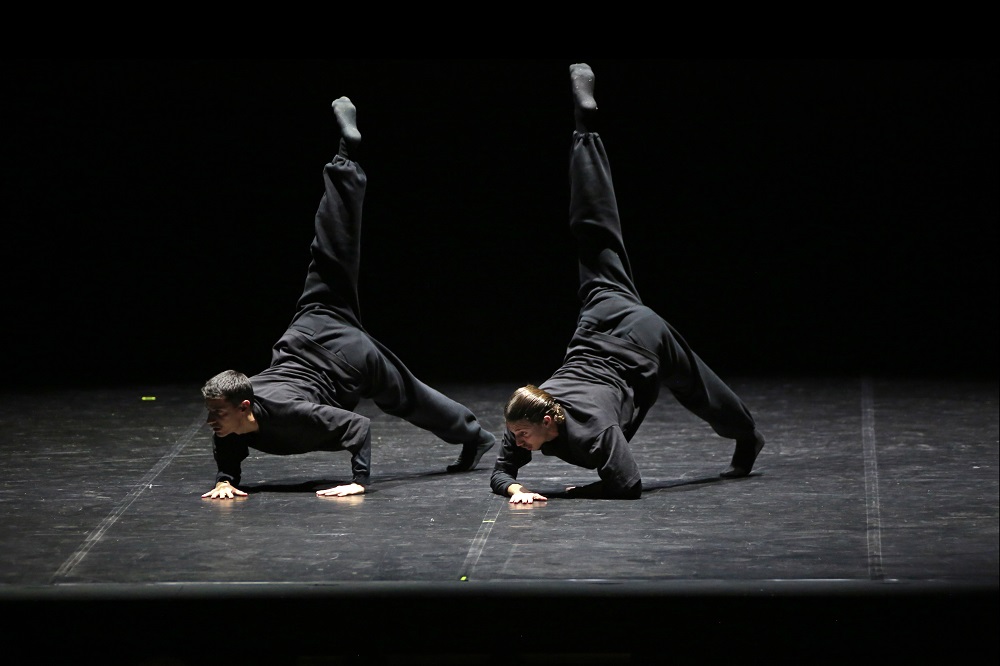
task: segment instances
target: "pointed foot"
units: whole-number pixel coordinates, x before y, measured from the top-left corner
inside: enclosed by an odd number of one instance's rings
[[[361,141],[361,134],[357,126],[357,110],[355,106],[347,96],[336,99],[332,103],[332,108],[340,129],[341,137],[347,150],[356,149]]]

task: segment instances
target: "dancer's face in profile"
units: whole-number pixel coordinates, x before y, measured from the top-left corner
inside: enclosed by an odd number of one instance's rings
[[[246,399],[239,405],[234,405],[224,398],[205,399],[207,414],[206,421],[216,436],[223,437],[234,433],[239,434],[245,430],[251,403]]]
[[[539,451],[545,442],[550,441],[558,436],[558,429],[551,416],[546,415],[540,424],[527,421],[508,422],[506,426],[513,435],[517,446],[530,451]]]

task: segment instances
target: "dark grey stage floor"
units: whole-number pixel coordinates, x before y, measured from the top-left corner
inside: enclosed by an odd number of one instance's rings
[[[457,449],[363,402],[374,422],[373,487],[363,498],[320,499],[312,491],[346,478],[347,453],[280,457],[252,454],[243,467],[247,500],[223,502],[199,498],[212,484],[214,466],[198,386],[144,386],[6,394],[0,398],[3,480],[0,502],[0,621],[5,663],[56,663],[86,656],[121,664],[576,663],[761,663],[894,662],[902,656],[991,663],[997,658],[998,525],[998,381],[843,378],[743,378],[730,381],[754,411],[769,441],[751,478],[720,481],[732,448],[664,394],[633,442],[647,490],[639,501],[552,500],[530,506],[512,506],[488,489],[493,451],[473,473],[443,474]],[[475,410],[492,431],[501,433],[500,406],[513,386],[488,384],[438,387]],[[543,493],[596,479],[588,471],[536,456],[520,478]]]

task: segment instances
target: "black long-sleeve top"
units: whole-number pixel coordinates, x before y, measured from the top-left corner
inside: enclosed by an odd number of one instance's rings
[[[291,359],[286,359],[250,378],[255,393],[253,415],[259,427],[257,432],[223,437],[213,436],[213,452],[218,467],[216,482],[227,480],[235,486],[240,482],[242,461],[249,455],[249,448],[272,454],[289,455],[315,451],[350,451],[353,482],[365,486],[369,485],[371,452],[370,418],[332,405],[336,399],[336,390],[326,375]]]
[[[601,482],[590,486],[591,495],[612,498],[633,498],[641,495],[641,475],[628,445],[659,393],[658,360],[654,353],[626,339],[579,327],[570,343],[563,365],[539,387],[551,394],[562,407],[566,417],[557,438],[544,444],[539,451],[544,455],[554,455],[567,462],[584,468],[597,470]],[[516,446],[512,432],[505,430],[499,455],[491,477],[491,488],[497,494],[506,495],[508,487],[516,481],[519,469],[530,462],[533,453]]]

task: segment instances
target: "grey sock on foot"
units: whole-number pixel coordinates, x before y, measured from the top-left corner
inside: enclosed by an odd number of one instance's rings
[[[594,96],[595,84],[595,76],[591,67],[585,63],[576,63],[569,67],[572,91],[574,99],[574,117],[577,131],[584,132],[593,131],[598,107]]]
[[[339,149],[339,154],[346,158],[349,152],[358,150],[361,140],[361,134],[357,126],[357,109],[347,96],[333,100],[332,107],[340,130],[341,138]]]

